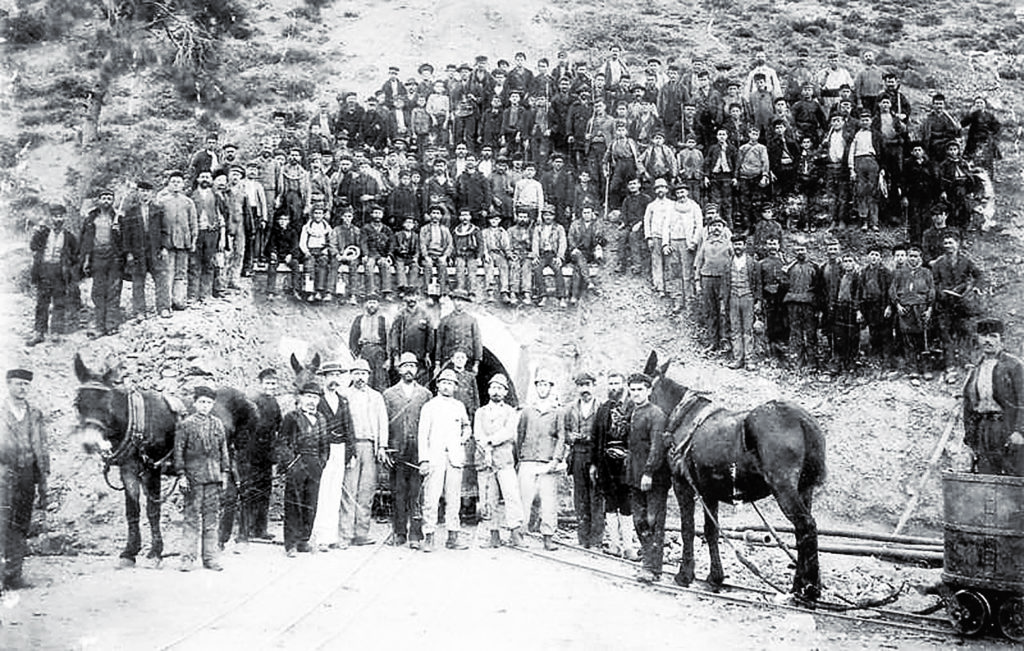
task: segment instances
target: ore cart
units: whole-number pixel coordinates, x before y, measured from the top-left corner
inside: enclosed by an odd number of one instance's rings
[[[950,472],[943,475],[944,506],[944,568],[942,577],[947,598],[947,612],[955,628],[964,635],[976,635],[992,627],[1014,641],[1024,641],[1024,477],[1001,476]]]

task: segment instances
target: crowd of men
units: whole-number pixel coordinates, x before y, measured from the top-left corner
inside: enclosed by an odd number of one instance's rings
[[[562,402],[556,390],[557,376],[546,366],[533,371],[533,397],[519,405],[517,394],[527,393],[499,372],[487,377],[487,400],[482,404],[475,391],[478,365],[467,365],[466,352],[460,349],[436,377],[436,393],[420,382],[424,368],[416,352],[401,352],[397,361],[398,380],[379,391],[370,385],[373,372],[367,359],[329,360],[295,387],[296,407],[281,416],[277,371],[271,367],[259,372],[256,400],[266,418],[259,431],[230,441],[213,409],[216,393],[206,385],[194,388],[192,412],[177,424],[173,460],[184,501],[181,571],[192,571],[198,555],[207,569],[221,571],[220,552],[234,535],[236,553],[244,553],[250,538],[275,538],[269,527],[273,475],[284,476],[283,535],[286,556],[377,543],[371,536],[372,507],[380,472],[388,474],[392,505],[390,544],[431,552],[437,548],[439,527],[447,531],[446,549],[466,550],[460,512],[465,496],[464,473],[474,469],[479,513],[492,547],[524,545],[523,530],[534,502],[539,501],[539,528],[545,551],[557,551],[558,479],[563,471],[571,477],[578,544],[641,562],[638,581],[658,582],[663,566],[665,513],[671,480],[665,412],[651,401],[652,378],[640,373],[606,373],[607,399],[598,399],[596,376],[584,371],[574,377],[575,393]],[[28,401],[33,371],[18,367],[7,372],[7,393],[0,416],[0,565],[4,589],[30,588],[22,569],[34,507],[46,509],[49,456],[44,415]],[[1024,476],[1024,439],[1020,397],[1024,391],[1024,362],[1005,350],[1003,322],[984,318],[976,326],[984,355],[964,385],[964,442],[973,452],[971,470],[986,474]]]
[[[942,341],[946,365],[956,358],[955,336],[976,312],[978,269],[959,249],[972,222],[972,198],[998,158],[999,122],[980,96],[963,116],[955,117],[939,93],[927,111],[915,110],[901,90],[898,73],[877,66],[874,51],[864,50],[858,71],[850,72],[831,51],[817,67],[802,47],[779,73],[759,50],[745,76],[720,77],[712,62],[693,56],[687,67],[650,57],[641,71],[628,66],[618,45],[595,68],[560,51],[555,62],[540,58],[531,69],[523,52],[493,65],[485,55],[437,74],[428,62],[404,80],[394,65],[379,90],[361,102],[356,92],[339,93],[337,108],[322,100],[312,113],[275,111],[270,133],[248,135],[258,142],[244,158],[238,145],[211,134],[181,170],[168,170],[159,184],[143,179],[118,200],[110,189],[101,190],[78,233],[65,226],[65,206],[53,205],[51,221],[32,237],[38,300],[33,344],[76,321],[79,278],[91,274],[97,336],[117,331],[123,278],[131,277],[134,316],[147,315],[146,279],[154,279],[156,312],[162,315],[241,288],[242,280],[265,268],[268,301],[283,293],[313,302],[395,297],[397,287],[418,286],[432,298],[457,291],[475,299],[527,305],[548,303],[550,275],[558,305],[575,304],[588,293],[593,264],[603,262],[608,243],[618,250],[617,270],[644,274],[677,314],[689,305],[709,347],[730,351],[735,367],[753,364],[755,347],[799,363],[851,367],[858,358],[861,329],[869,329],[872,355],[909,360],[912,373],[924,373],[925,341]],[[783,250],[786,232],[845,225],[877,232],[881,223],[906,229],[906,238],[891,262],[878,265],[877,236],[850,231],[850,249],[866,252],[848,264],[830,242],[826,261],[820,265]]]

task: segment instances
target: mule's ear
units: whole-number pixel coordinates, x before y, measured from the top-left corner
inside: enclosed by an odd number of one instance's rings
[[[670,365],[672,360],[671,358],[661,365],[656,374],[663,377],[666,375],[667,370]]]
[[[91,375],[80,355],[80,353],[76,352],[73,362],[74,369],[79,382],[84,384],[90,379]]]
[[[314,373],[317,372],[321,364],[321,357],[319,352],[315,353],[308,366],[309,370]]]
[[[290,357],[290,364],[295,374],[297,374],[301,372],[303,368],[301,364],[293,352]]]
[[[652,350],[648,358],[644,368],[644,374],[649,376],[653,376],[657,368],[658,361],[658,357],[656,351]]]

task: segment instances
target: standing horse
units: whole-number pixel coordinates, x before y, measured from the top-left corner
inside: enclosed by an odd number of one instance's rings
[[[795,528],[798,554],[792,592],[804,599],[815,600],[821,595],[816,523],[811,512],[813,491],[825,480],[825,444],[822,430],[811,414],[794,403],[782,400],[769,401],[750,410],[737,412],[713,407],[709,399],[673,381],[665,375],[669,362],[659,367],[656,353],[652,352],[644,372],[653,378],[651,400],[669,414],[664,440],[682,520],[683,554],[675,582],[688,586],[694,579],[694,511],[697,492],[705,505],[705,535],[709,550],[711,566],[708,581],[717,586],[724,581],[718,543],[719,533],[717,518],[719,502],[756,501],[772,495]]]
[[[122,566],[133,566],[141,547],[140,516],[142,491],[147,497],[146,512],[151,532],[151,546],[147,557],[159,563],[163,553],[163,542],[160,527],[160,512],[163,499],[161,492],[161,476],[175,472],[173,454],[175,427],[185,407],[177,401],[152,391],[128,391],[121,383],[121,367],[106,365],[99,371],[89,370],[78,353],[74,359],[74,369],[80,383],[75,403],[79,416],[78,430],[89,452],[99,450],[105,461],[104,477],[112,466],[118,466],[125,497],[128,537],[126,545],[120,556]],[[232,388],[222,388],[217,391],[213,414],[222,420],[230,445],[239,437],[245,437],[257,427],[260,413],[244,394]]]

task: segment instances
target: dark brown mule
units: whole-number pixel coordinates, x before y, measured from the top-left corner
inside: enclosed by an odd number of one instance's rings
[[[130,392],[121,383],[122,366],[106,364],[99,370],[88,369],[79,354],[75,354],[74,367],[80,386],[74,401],[79,417],[78,431],[88,452],[100,451],[105,460],[105,476],[111,466],[118,466],[125,497],[128,537],[126,545],[120,556],[124,565],[133,565],[141,547],[140,516],[142,491],[147,497],[146,512],[151,532],[151,548],[146,557],[159,561],[164,550],[160,527],[161,493],[161,476],[174,471],[173,449],[175,429],[179,415],[163,395],[149,391]],[[232,388],[219,388],[217,392],[213,413],[223,422],[229,443],[233,448],[258,427],[260,412],[242,392]],[[130,428],[131,413],[140,411],[130,409],[131,396],[141,401],[143,421]]]
[[[719,585],[725,580],[719,553],[717,518],[719,502],[753,502],[772,495],[796,530],[797,560],[792,593],[812,601],[821,595],[816,523],[811,512],[813,492],[825,479],[825,443],[822,430],[812,415],[800,406],[785,400],[772,400],[747,411],[736,412],[714,407],[708,398],[677,383],[666,376],[667,362],[659,368],[656,353],[652,352],[644,371],[654,379],[651,401],[668,413],[665,443],[682,520],[683,555],[675,582],[688,586],[694,579],[694,531],[695,486],[710,513],[705,513],[705,535],[709,550],[711,566],[708,582]]]

